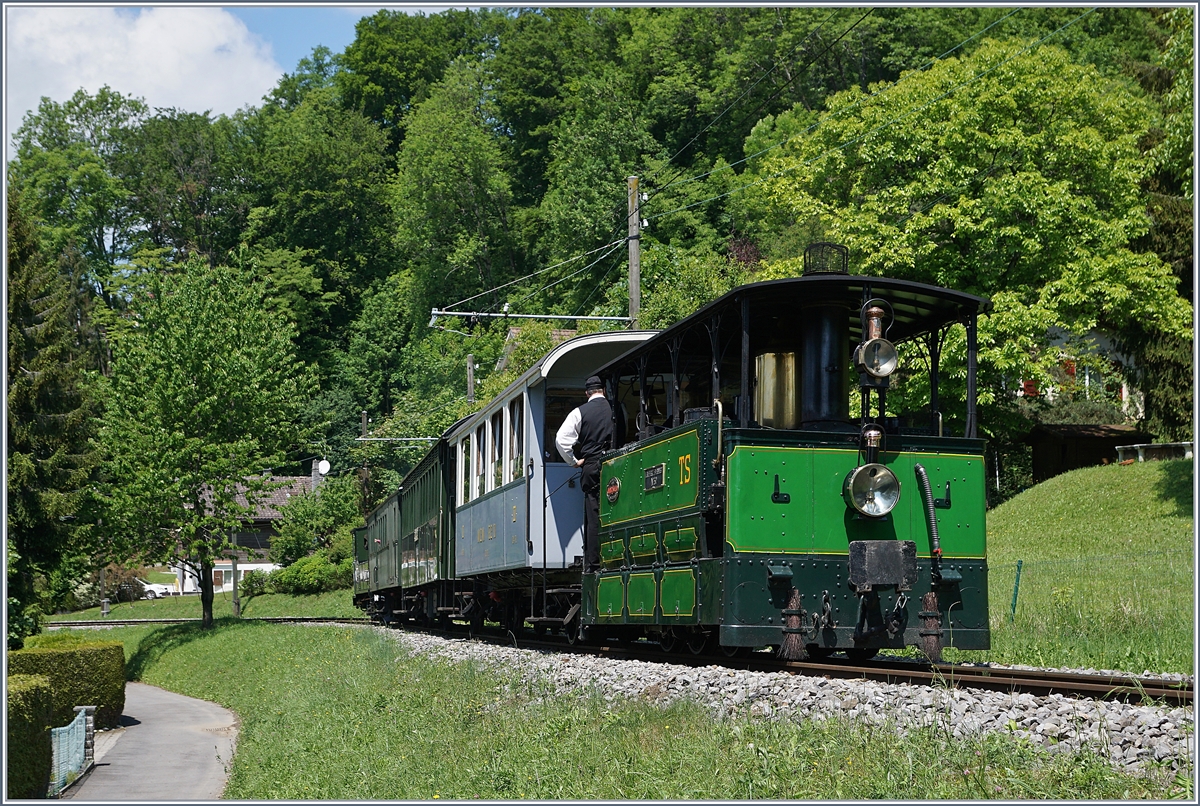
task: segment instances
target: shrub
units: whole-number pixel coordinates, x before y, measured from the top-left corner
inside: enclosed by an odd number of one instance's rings
[[[27,637],[37,633],[40,628],[40,613],[36,605],[31,604],[25,605],[16,598],[8,597],[6,604],[6,615],[7,629],[6,634],[7,648],[11,650],[21,649]]]
[[[352,587],[353,561],[348,558],[337,563],[331,563],[324,551],[299,559],[288,567],[273,571],[270,576],[270,584],[276,592],[291,595],[312,594]]]
[[[269,575],[264,572],[256,570],[252,570],[244,573],[241,583],[240,592],[243,597],[250,598],[267,593],[269,579]]]
[[[70,646],[34,647],[8,653],[8,674],[43,675],[50,680],[53,707],[51,726],[67,725],[74,717],[74,707],[78,705],[97,705],[95,720],[96,727],[112,728],[117,726],[125,701],[125,658],[123,646],[120,642],[96,642]]]
[[[52,693],[50,679],[41,675],[11,674],[7,680],[7,799],[45,798],[48,789],[52,759],[50,730],[52,707]]]

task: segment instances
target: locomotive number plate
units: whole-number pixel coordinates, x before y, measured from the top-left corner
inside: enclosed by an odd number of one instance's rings
[[[665,478],[665,463],[644,469],[644,491],[650,491],[659,489],[664,486]]]

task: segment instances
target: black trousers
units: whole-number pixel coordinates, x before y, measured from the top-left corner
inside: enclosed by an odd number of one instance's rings
[[[599,504],[600,482],[600,464],[598,460],[587,460],[582,467],[581,487],[585,497],[584,520],[584,572],[591,572],[599,570],[600,564],[599,539]]]

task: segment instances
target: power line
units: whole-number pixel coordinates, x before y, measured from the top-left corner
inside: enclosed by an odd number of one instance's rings
[[[625,239],[623,239],[608,245],[614,247],[610,251],[591,263],[573,273],[540,288],[513,303],[516,304],[526,300],[558,284],[586,271],[601,262],[625,243]]]
[[[933,99],[901,116],[888,121],[856,137],[830,149],[798,166],[779,171],[728,191],[703,200],[682,206],[666,212],[648,216],[646,220],[654,220],[665,216],[684,211],[725,198],[736,193],[761,184],[769,180],[778,178],[826,157],[906,119],[945,98],[955,91],[971,84],[1007,64],[1017,57],[1039,46],[1052,37],[1095,11],[1094,7],[1037,41],[1015,53],[1007,59],[955,86]],[[878,97],[878,93],[869,98]]]
[[[553,265],[487,290],[447,306],[447,310],[504,288],[527,280],[551,270],[583,258],[609,247],[623,243],[623,239],[609,243],[592,250],[570,258]]]

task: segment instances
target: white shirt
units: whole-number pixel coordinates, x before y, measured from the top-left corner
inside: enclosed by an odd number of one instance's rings
[[[578,465],[579,459],[573,454],[573,445],[578,441],[581,418],[580,408],[576,407],[569,414],[556,433],[555,442],[560,454],[567,463],[573,465]]]
[[[576,457],[573,451],[573,445],[578,441],[581,416],[580,407],[576,407],[569,414],[556,433],[555,442],[560,454],[569,465],[577,466],[582,462],[582,458]],[[588,401],[597,396],[603,395],[603,391],[599,390],[588,395]]]

